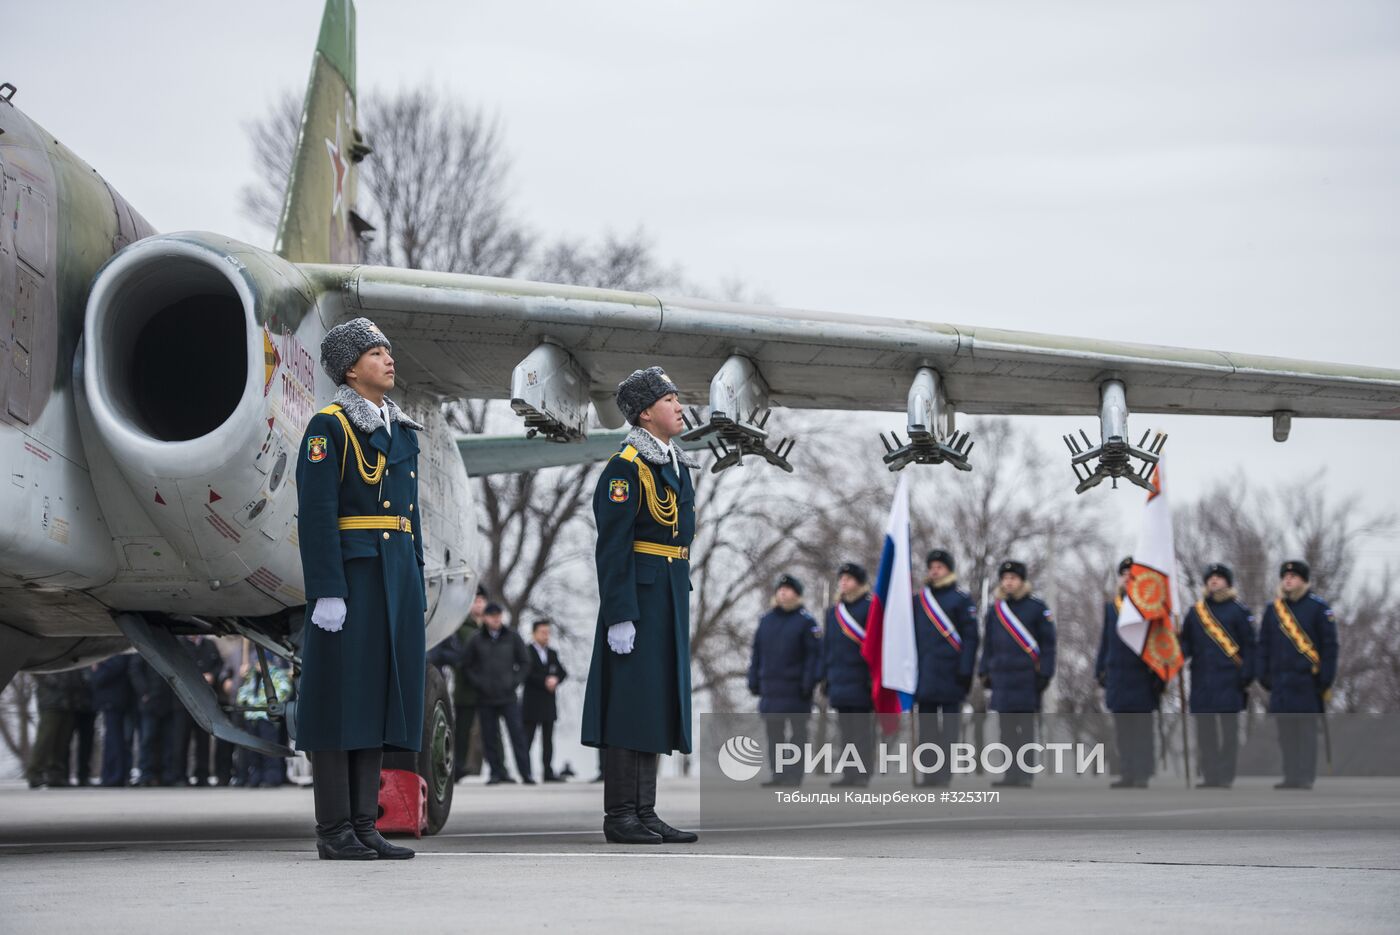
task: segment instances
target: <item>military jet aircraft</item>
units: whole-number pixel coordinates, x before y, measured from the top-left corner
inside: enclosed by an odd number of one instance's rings
[[[284,210],[272,251],[209,232],[158,234],[101,176],[16,107],[14,86],[0,86],[0,293],[14,310],[0,373],[0,451],[12,482],[0,495],[0,687],[18,671],[43,672],[81,665],[135,647],[172,685],[197,722],[216,735],[275,755],[288,752],[232,724],[174,638],[184,632],[235,634],[296,660],[305,600],[297,544],[293,458],[307,420],[334,392],[315,357],[325,330],[350,317],[369,315],[393,337],[404,408],[425,425],[423,516],[427,536],[428,640],[440,641],[462,621],[475,589],[476,522],[463,458],[483,474],[605,457],[617,435],[589,430],[622,426],[611,389],[641,361],[662,364],[687,396],[708,403],[692,410],[688,443],[712,447],[715,470],[756,459],[787,468],[792,439],[773,442],[768,426],[772,407],[907,411],[907,438],[886,440],[883,463],[893,471],[918,462],[974,469],[971,438],[955,426],[955,412],[1099,416],[1098,438],[1067,439],[1078,490],[1108,479],[1147,484],[1164,438],[1128,434],[1129,411],[1262,417],[1283,442],[1294,418],[1400,419],[1400,371],[875,317],[711,302],[571,286],[357,265],[360,242],[370,227],[356,212],[357,165],[371,153],[356,120],[355,10],[349,0],[327,0],[315,52]],[[451,803],[451,707],[440,678],[430,672],[424,752],[412,765],[429,779],[431,827],[441,827]],[[508,398],[533,438],[454,440],[440,411],[444,399]]]

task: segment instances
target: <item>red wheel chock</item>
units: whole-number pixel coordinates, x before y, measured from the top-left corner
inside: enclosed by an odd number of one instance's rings
[[[397,833],[412,834],[419,839],[428,827],[427,810],[427,782],[414,771],[394,769],[383,769],[380,775],[380,786],[378,799],[379,813],[375,828],[382,833]]]

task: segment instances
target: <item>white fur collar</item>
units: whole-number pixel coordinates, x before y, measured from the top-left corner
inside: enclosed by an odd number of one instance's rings
[[[625,442],[635,448],[641,457],[649,463],[663,467],[671,462],[669,451],[659,443],[657,439],[641,427],[634,426],[626,437]],[[675,450],[680,464],[691,469],[699,468],[698,462],[684,450],[675,445],[674,440],[671,445]]]
[[[338,389],[332,402],[340,405],[351,423],[360,431],[371,434],[384,423],[378,410],[365,398],[348,386],[342,385]],[[422,431],[423,427],[403,413],[393,401],[386,397],[385,401],[391,420],[417,431]]]

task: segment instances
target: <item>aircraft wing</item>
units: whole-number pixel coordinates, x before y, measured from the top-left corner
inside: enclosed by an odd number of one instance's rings
[[[1132,412],[1267,416],[1283,410],[1301,418],[1400,419],[1400,371],[1394,370],[879,317],[734,304],[523,281],[386,268],[309,265],[301,267],[320,288],[327,325],[361,314],[373,318],[392,336],[400,377],[417,388],[453,397],[509,398],[514,367],[543,341],[559,346],[576,360],[596,397],[611,396],[614,385],[639,365],[661,364],[689,401],[703,405],[717,369],[735,354],[755,364],[774,404],[798,408],[895,411],[904,408],[912,376],[922,366],[938,371],[949,403],[962,413],[1067,415],[1099,412],[1102,381],[1122,379]]]

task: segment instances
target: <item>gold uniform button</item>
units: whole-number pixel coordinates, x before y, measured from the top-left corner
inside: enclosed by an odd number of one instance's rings
[[[408,508],[411,513],[414,509],[414,505],[410,504]]]
[[[412,479],[416,479],[416,472],[414,471],[410,471],[410,478]]]
[[[383,539],[388,540],[390,537],[390,532],[386,531],[382,533]]]
[[[384,501],[383,502],[383,507],[387,509],[391,506],[390,501],[386,500]]]

